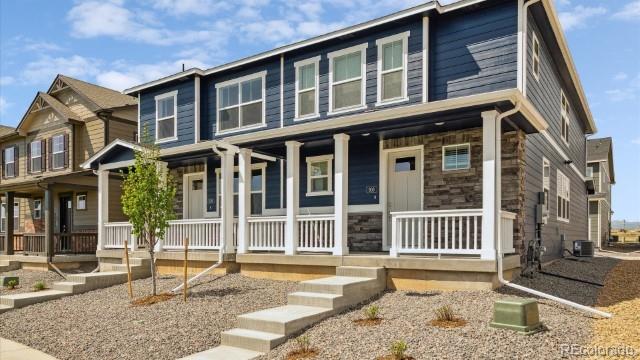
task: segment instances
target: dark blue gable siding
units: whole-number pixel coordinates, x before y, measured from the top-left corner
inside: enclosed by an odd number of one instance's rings
[[[144,136],[145,128],[148,132],[148,136],[155,140],[156,101],[155,103],[155,96],[176,90],[178,91],[177,98],[177,134],[178,140],[160,144],[160,148],[172,147],[194,143],[195,134],[194,121],[194,79],[187,79],[189,80],[176,81],[153,88],[147,91],[142,92],[140,98],[140,116],[141,128]]]
[[[476,11],[462,14],[454,13],[432,18],[430,26],[430,81],[429,100],[434,101],[517,87],[517,2],[512,1]]]

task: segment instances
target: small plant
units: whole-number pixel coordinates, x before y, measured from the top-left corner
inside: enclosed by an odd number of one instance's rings
[[[318,352],[311,346],[311,342],[309,336],[305,335],[301,335],[295,339],[296,347],[293,351],[289,352],[285,358],[287,360],[296,360],[315,358]]]
[[[38,281],[33,285],[33,289],[36,291],[41,291],[45,289],[46,287],[46,285],[44,281]]]
[[[453,310],[449,305],[445,305],[445,306],[440,307],[435,310],[437,320],[443,322],[447,322],[456,321],[455,316]]]
[[[374,320],[378,319],[379,313],[379,306],[375,305],[370,305],[363,310],[365,317],[369,320]]]
[[[9,290],[13,290],[18,284],[19,283],[15,280],[11,280],[7,282],[7,287]]]
[[[406,342],[402,340],[397,340],[392,343],[392,344],[390,348],[391,354],[395,360],[401,360],[405,359],[405,353],[408,347]]]
[[[307,353],[310,351],[311,347],[311,342],[309,336],[305,335],[303,335],[296,338],[297,351],[301,353]]]

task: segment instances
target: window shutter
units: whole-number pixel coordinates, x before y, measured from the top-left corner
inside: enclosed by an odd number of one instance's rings
[[[69,164],[69,153],[68,148],[69,150],[69,134],[67,133],[68,134],[64,134],[64,168],[67,168]]]
[[[26,164],[27,162],[27,174],[30,174],[31,172],[31,143],[27,143],[26,147],[27,151]]]
[[[47,153],[48,169],[51,170],[52,168],[52,138],[49,138],[47,142]]]
[[[45,156],[46,154],[46,140],[44,139],[42,140],[41,141],[41,171],[44,172],[46,168],[46,160],[47,156]]]
[[[18,177],[19,175],[19,148],[18,146],[14,146],[14,177]]]

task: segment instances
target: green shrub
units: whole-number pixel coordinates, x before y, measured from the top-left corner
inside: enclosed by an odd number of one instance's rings
[[[435,310],[436,317],[438,321],[455,321],[455,316],[453,310],[449,305],[445,305]]]
[[[18,281],[14,280],[11,280],[7,282],[7,288],[11,290],[12,290],[18,285]]]
[[[305,335],[303,335],[296,338],[297,351],[301,353],[306,353],[310,351],[311,347],[311,342],[309,336]]]
[[[41,291],[45,289],[46,287],[46,285],[44,281],[38,281],[33,285],[33,289],[36,291]]]
[[[390,348],[391,353],[393,357],[397,360],[401,360],[404,359],[407,348],[408,347],[406,342],[402,340],[398,340],[393,342]]]
[[[363,309],[363,310],[365,317],[370,320],[374,320],[378,318],[379,312],[379,306],[375,305],[371,305]]]

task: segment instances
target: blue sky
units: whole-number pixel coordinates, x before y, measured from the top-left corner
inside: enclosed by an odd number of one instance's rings
[[[119,90],[179,71],[183,64],[205,68],[390,13],[423,2],[414,0],[248,0],[110,0],[68,1],[23,0],[19,1],[0,1],[0,124],[15,125],[23,115],[38,90],[46,90],[58,72]],[[597,136],[613,136],[617,183],[614,189],[613,207],[616,219],[640,220],[640,58],[640,0],[557,0],[557,5],[574,59],[599,129]]]

